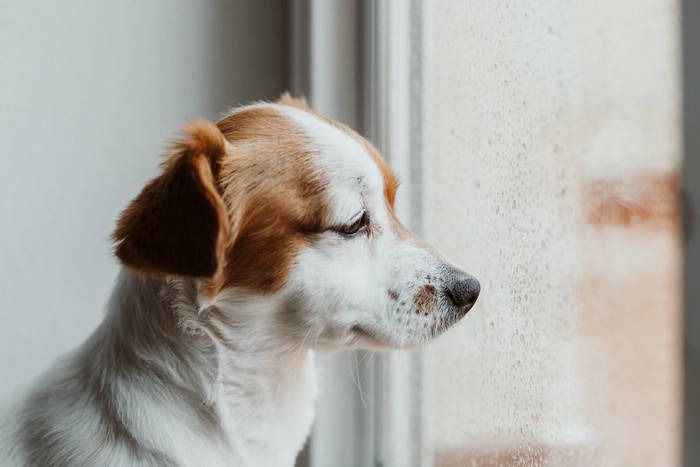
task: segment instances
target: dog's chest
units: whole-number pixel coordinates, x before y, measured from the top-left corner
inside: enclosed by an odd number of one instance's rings
[[[276,375],[271,382],[268,375],[249,372],[247,378],[232,380],[224,383],[222,387],[221,399],[223,408],[222,418],[225,429],[228,432],[232,450],[240,461],[240,465],[263,466],[292,466],[310,431],[314,414],[314,404],[318,389],[318,378],[314,363],[313,353],[309,352],[308,356],[303,356],[298,365],[292,364],[282,373]]]

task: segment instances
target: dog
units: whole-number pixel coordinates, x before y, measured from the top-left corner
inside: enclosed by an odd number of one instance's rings
[[[79,349],[56,365],[5,421],[0,461],[2,466],[292,466],[310,431],[317,391],[314,351],[361,348],[380,349],[415,347],[439,335],[466,315],[480,293],[479,281],[454,266],[400,223],[393,210],[397,180],[376,149],[356,132],[311,110],[304,100],[284,95],[276,102],[263,102],[237,108],[218,122],[195,121],[184,128],[182,138],[171,145],[160,174],[149,182],[119,217],[114,234],[115,253],[122,266],[102,324]]]

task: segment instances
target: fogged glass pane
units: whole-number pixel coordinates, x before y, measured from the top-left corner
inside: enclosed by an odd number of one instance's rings
[[[425,32],[427,152],[425,227],[427,239],[482,282],[480,300],[464,321],[424,353],[423,431],[428,460],[435,465],[667,466],[679,464],[680,398],[680,252],[676,196],[680,150],[680,126],[678,6],[674,0],[593,0],[565,2],[471,0],[462,2],[436,0],[428,2]]]

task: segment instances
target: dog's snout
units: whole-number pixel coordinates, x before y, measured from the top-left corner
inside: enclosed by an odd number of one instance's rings
[[[454,305],[461,308],[464,313],[468,312],[476,301],[480,292],[480,284],[477,279],[465,273],[459,273],[454,275],[447,285],[445,292],[446,295]]]

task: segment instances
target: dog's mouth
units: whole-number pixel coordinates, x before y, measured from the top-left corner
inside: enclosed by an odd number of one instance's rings
[[[383,348],[395,348],[384,338],[383,338],[377,333],[361,325],[354,325],[351,329],[352,333],[366,343],[373,346],[377,346]]]
[[[361,325],[353,325],[350,330],[359,339],[360,347],[366,346],[371,349],[378,350],[384,350],[407,349],[417,348],[433,338],[433,336],[413,336],[413,338],[404,338],[394,339],[382,336],[379,333]]]
[[[352,332],[357,335],[366,339],[378,342],[382,342],[375,333],[359,325],[354,325],[351,329]]]

